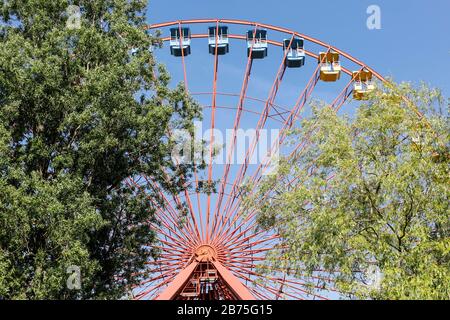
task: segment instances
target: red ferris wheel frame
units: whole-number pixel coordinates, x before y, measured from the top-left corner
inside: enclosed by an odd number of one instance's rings
[[[254,232],[256,211],[244,217],[240,216],[239,209],[240,202],[239,189],[247,173],[249,158],[253,153],[259,138],[255,138],[252,143],[232,184],[228,183],[230,164],[225,165],[215,209],[211,207],[211,193],[207,194],[206,213],[201,212],[200,191],[191,193],[186,189],[183,195],[189,209],[188,218],[184,227],[176,228],[177,222],[181,215],[177,208],[182,202],[181,195],[166,195],[151,177],[143,176],[136,178],[129,178],[128,185],[146,193],[143,184],[150,185],[166,204],[161,206],[149,197],[156,209],[156,215],[161,224],[151,223],[152,227],[160,236],[158,249],[162,250],[158,260],[148,262],[152,278],[146,279],[133,289],[139,289],[134,295],[134,299],[233,299],[247,300],[260,299],[301,299],[308,298],[327,299],[323,291],[340,293],[332,286],[333,280],[317,270],[317,274],[308,277],[318,281],[314,287],[315,291],[308,290],[305,283],[286,274],[262,275],[256,269],[264,259],[267,252],[274,249],[273,242],[280,239],[276,233],[265,230]],[[323,47],[325,52],[335,52],[356,65],[359,70],[367,70],[382,82],[386,81],[381,75],[344,51],[316,39],[292,30],[262,23],[231,19],[193,19],[166,22],[149,25],[146,29],[151,30],[169,27],[178,27],[180,36],[182,27],[195,24],[214,24],[216,28],[214,61],[213,92],[190,93],[193,95],[211,95],[211,105],[203,107],[211,109],[211,129],[216,128],[216,111],[222,108],[236,109],[236,114],[233,126],[234,132],[239,128],[241,116],[246,111],[244,104],[246,100],[261,101],[264,105],[263,111],[253,111],[259,118],[256,128],[257,132],[263,128],[269,117],[283,124],[276,143],[280,146],[284,142],[287,132],[291,129],[314,90],[320,76],[320,61],[298,98],[293,108],[289,109],[276,105],[275,100],[286,70],[285,60],[287,56],[285,52],[269,93],[267,99],[258,99],[246,95],[253,62],[250,49],[240,93],[235,95],[239,99],[236,107],[217,105],[217,97],[230,94],[217,91],[217,77],[219,60],[217,51],[218,31],[219,24],[247,26],[256,29],[261,28],[282,33],[290,36],[289,48],[295,36]],[[355,73],[343,66],[341,70],[351,78],[330,105],[336,111],[340,109],[353,92],[352,85],[355,81]],[[261,163],[249,179],[257,185],[269,163]],[[310,144],[307,136],[291,151],[290,156],[303,152]],[[208,183],[212,182],[212,166],[213,152],[211,143],[209,162],[207,167]],[[189,92],[184,51],[181,55],[185,89]],[[228,34],[229,39],[246,40],[244,35]],[[195,169],[193,183],[197,191],[199,184],[198,173]],[[283,43],[267,39],[268,44],[283,48]],[[316,59],[320,59],[318,54],[305,49],[305,54]],[[208,34],[191,34],[192,39],[208,38]],[[197,207],[200,212],[196,214],[191,196],[197,196]],[[294,186],[300,182],[297,177],[293,177],[289,184]],[[163,37],[162,41],[169,41],[171,37]],[[254,279],[262,279],[267,282],[260,283]],[[214,140],[212,129],[210,140]],[[231,151],[226,157],[232,157]],[[254,284],[253,288],[246,283]],[[278,248],[283,249],[282,243]],[[277,146],[272,145],[271,150]]]

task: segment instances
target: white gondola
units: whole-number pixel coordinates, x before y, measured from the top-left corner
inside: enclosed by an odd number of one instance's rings
[[[171,35],[170,42],[170,51],[172,55],[177,57],[190,55],[191,51],[190,45],[191,43],[191,34],[189,28],[171,28],[170,31]],[[180,29],[181,31],[181,38],[180,35]]]
[[[229,52],[228,26],[212,26],[208,28],[208,43],[209,53],[215,55],[216,53],[216,43],[217,45],[217,54],[220,55],[224,55]],[[218,31],[218,36],[216,40],[216,37],[216,31]]]
[[[298,68],[304,66],[306,58],[304,47],[304,38],[294,38],[291,43],[291,39],[283,39],[283,50],[286,55],[285,65],[289,68]],[[291,46],[289,47],[290,42]]]
[[[249,56],[251,51],[251,59],[262,59],[266,57],[268,52],[267,31],[260,29],[250,30],[247,33],[247,56]]]

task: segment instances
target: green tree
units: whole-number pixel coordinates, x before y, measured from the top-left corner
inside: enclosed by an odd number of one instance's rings
[[[156,253],[150,245],[157,240],[148,222],[155,221],[155,207],[145,195],[125,183],[127,177],[145,174],[173,193],[182,187],[192,168],[188,166],[173,166],[170,155],[173,142],[168,133],[174,129],[192,130],[192,120],[200,115],[198,106],[186,93],[181,85],[174,89],[169,88],[169,77],[163,66],[156,64],[150,49],[161,44],[158,35],[145,30],[147,0],[82,0],[78,1],[56,0],[0,0],[0,296],[9,299],[37,299],[122,298],[129,288],[143,277],[132,275],[143,269],[145,260]],[[73,265],[81,268],[82,290],[67,290],[67,268]],[[147,189],[149,196],[159,200]]]
[[[335,287],[345,294],[341,297],[380,299],[450,299],[449,126],[448,120],[441,108],[442,100],[440,93],[425,87],[416,89],[406,84],[399,85],[389,84],[375,92],[357,110],[354,116],[340,116],[326,104],[316,102],[312,117],[303,121],[301,128],[292,132],[291,141],[304,141],[303,148],[292,157],[283,158],[277,175],[266,177],[254,194],[247,193],[244,209],[250,211],[256,210],[260,228],[276,228],[286,249],[271,252],[265,270],[281,270],[301,278],[307,283],[316,270],[324,270],[333,281],[323,283],[323,287]]]

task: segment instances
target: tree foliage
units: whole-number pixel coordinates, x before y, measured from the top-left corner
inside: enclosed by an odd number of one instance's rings
[[[263,228],[276,228],[287,247],[285,251],[275,250],[269,254],[267,270],[280,270],[301,277],[306,283],[313,284],[308,277],[320,270],[334,281],[321,283],[326,288],[337,287],[345,296],[376,299],[450,299],[450,293],[449,129],[448,117],[442,109],[442,99],[439,92],[425,87],[416,89],[407,84],[397,86],[391,83],[369,96],[369,100],[361,104],[353,117],[341,116],[325,104],[316,102],[312,117],[303,121],[301,128],[291,133],[291,141],[305,141],[294,157],[282,159],[278,173],[265,179],[254,194],[247,194],[244,210],[257,210],[259,226]]]
[[[122,298],[127,289],[142,277],[132,275],[144,268],[144,263],[154,252],[150,246],[156,240],[148,222],[155,221],[153,204],[148,198],[157,198],[148,189],[149,197],[126,184],[126,178],[145,174],[172,192],[179,191],[192,168],[174,166],[170,158],[172,144],[169,132],[176,129],[192,130],[192,120],[199,115],[199,108],[185,92],[181,85],[174,89],[169,88],[170,79],[164,68],[156,63],[150,49],[160,45],[160,39],[145,30],[147,0],[82,0],[78,1],[58,0],[0,0],[0,296],[10,299],[77,298]],[[66,286],[67,268],[73,264],[81,268],[82,290],[69,290]],[[70,4],[80,8],[80,28],[67,25]]]

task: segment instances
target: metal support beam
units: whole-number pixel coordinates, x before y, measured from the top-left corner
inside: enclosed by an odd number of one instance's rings
[[[256,299],[245,286],[241,283],[237,277],[236,277],[226,268],[218,261],[212,261],[213,264],[217,270],[219,274],[223,279],[235,296],[240,300],[256,300]]]
[[[180,272],[173,280],[170,284],[155,300],[174,300],[177,295],[182,289],[189,279],[196,268],[198,264],[198,262],[194,260],[191,264]]]

